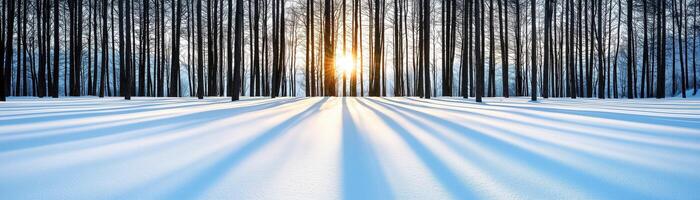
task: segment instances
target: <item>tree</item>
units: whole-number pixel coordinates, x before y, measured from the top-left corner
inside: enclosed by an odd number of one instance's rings
[[[208,85],[207,90],[208,96],[217,96],[217,80],[218,74],[216,45],[217,44],[216,39],[217,25],[216,27],[217,19],[217,15],[216,2],[212,2],[212,0],[207,0],[207,16],[208,14],[207,23],[207,44],[208,45],[207,49],[208,53],[207,59],[208,77],[207,75]],[[243,9],[243,4],[236,4],[237,8]],[[243,31],[242,29],[236,31]]]
[[[443,58],[442,75],[442,88],[443,96],[452,96],[452,88],[454,55],[456,39],[455,37],[456,23],[456,1],[441,0],[443,5],[442,12],[442,32],[443,45],[442,54]]]
[[[132,50],[131,24],[132,18],[130,13],[132,9],[131,9],[131,1],[127,0],[125,6],[127,7],[122,7],[122,9],[125,9],[126,21],[124,22],[125,32],[124,38],[126,39],[125,44],[125,54],[124,61],[125,65],[122,66],[124,71],[124,76],[125,78],[123,84],[125,84],[123,94],[126,100],[130,100],[131,98],[133,85],[132,84],[133,71],[132,70],[132,58],[131,53],[132,55],[131,48]]]
[[[106,78],[108,78],[107,73],[108,69],[109,53],[108,38],[107,15],[107,4],[108,6],[107,0],[102,0],[101,8],[102,10],[102,68],[100,78],[100,83],[99,96],[104,98],[105,92],[105,88],[108,88]]]
[[[502,70],[501,78],[502,80],[502,93],[505,98],[509,97],[509,77],[508,79],[509,72],[508,67],[509,69],[508,56],[509,58],[508,47],[508,37],[507,33],[508,21],[508,0],[498,0],[499,12],[499,18],[500,36],[501,54],[502,64],[501,62]],[[505,13],[501,11],[505,8]],[[504,6],[502,4],[506,4]]]
[[[259,46],[260,46],[259,38],[260,26],[259,28],[260,8],[259,1],[254,1],[254,9],[252,9],[248,12],[254,12],[252,24],[253,31],[251,40],[252,40],[252,53],[253,58],[252,60],[253,64],[251,72],[250,88],[251,88],[250,96],[260,96],[262,91],[261,90],[262,86],[261,85],[261,74]]]
[[[665,98],[665,70],[666,66],[665,61],[665,53],[666,49],[665,44],[665,40],[661,38],[666,38],[665,32],[666,26],[666,17],[665,15],[666,5],[665,1],[657,1],[657,11],[656,15],[657,19],[657,51],[656,49],[657,57],[657,74],[656,99]]]
[[[471,21],[472,17],[471,10],[471,1],[464,1],[463,7],[462,24],[462,51],[461,49],[462,55],[461,61],[460,88],[461,96],[466,99],[470,95],[468,90],[469,78],[468,74],[471,74],[471,65],[472,53],[470,49],[471,47]]]
[[[351,73],[350,88],[350,96],[358,96],[357,91],[357,69],[362,67],[358,61],[358,49],[361,48],[359,43],[360,37],[360,12],[359,14],[361,1],[359,0],[352,0],[352,20],[353,18],[352,25],[352,50],[353,64],[354,64],[353,68],[353,72]],[[313,5],[313,0],[309,0]],[[359,59],[363,59],[360,56]],[[309,17],[312,19],[314,17]],[[313,32],[312,35],[313,38]]]
[[[232,101],[236,101],[240,99],[241,81],[241,75],[240,71],[243,64],[242,60],[243,58],[243,28],[243,0],[236,0],[235,20],[235,24],[234,47],[234,55],[233,80],[230,82],[233,86],[231,94]],[[229,9],[231,9],[231,2],[229,2]]]
[[[6,101],[6,97],[8,90],[11,77],[12,59],[12,55],[13,51],[12,46],[13,25],[15,13],[14,4],[15,6],[15,1],[4,1],[5,5],[2,7],[6,9],[6,16],[7,21],[6,34],[7,38],[3,38],[6,43],[3,47],[5,51],[5,56],[0,58],[0,62],[4,58],[4,63],[0,71],[0,101]]]
[[[272,77],[272,90],[271,97],[274,98],[280,95],[282,85],[282,81],[284,69],[285,47],[285,29],[284,25],[285,23],[284,14],[285,0],[273,0],[273,43],[273,61],[272,68],[273,72]]]
[[[139,72],[138,83],[139,81],[138,88],[138,96],[146,96],[146,67],[147,57],[146,55],[150,53],[146,51],[147,47],[149,35],[149,6],[150,2],[144,1],[143,5],[143,9],[141,14],[141,34],[140,41]]]
[[[482,102],[482,98],[484,90],[483,83],[484,85],[484,72],[483,47],[483,14],[481,13],[483,9],[483,0],[476,0],[474,7],[475,29],[475,44],[474,53],[476,56],[476,77],[475,84],[476,88],[475,95],[475,102]]]
[[[543,60],[542,96],[544,98],[549,98],[549,69],[552,62],[551,60],[552,52],[551,46],[552,38],[551,34],[552,30],[551,26],[552,22],[552,4],[551,0],[545,0],[544,31],[544,49],[543,56],[544,62]],[[536,54],[534,50],[532,54]]]
[[[696,62],[697,50],[696,52],[697,46],[697,41],[696,43],[697,35],[697,28],[698,26],[696,22],[698,14],[698,9],[700,9],[700,3],[696,2],[695,2],[693,22],[693,50],[692,48],[693,56],[693,89],[694,87],[693,95],[696,95],[698,90],[697,87],[697,82],[698,84],[697,77]],[[645,19],[646,21],[646,16]]]
[[[371,39],[373,44],[370,53],[372,57],[370,59],[370,75],[369,96],[381,96],[381,76],[383,44],[383,40],[382,40],[384,28],[381,22],[382,17],[381,13],[383,5],[379,0],[374,0],[374,15],[372,20],[370,20],[374,27],[372,34],[373,36]],[[326,71],[327,74],[332,74],[334,71]],[[325,49],[333,49],[332,47],[326,46]]]
[[[641,82],[642,82],[640,91],[641,91],[640,97],[642,98],[651,97],[651,92],[647,92],[645,96],[645,87],[647,87],[649,91],[651,85],[646,83],[650,83],[651,77],[647,75],[650,70],[649,51],[648,26],[648,21],[647,0],[642,1],[643,11],[643,50],[642,57],[643,55],[642,62],[642,75]]]
[[[45,40],[49,39],[44,37],[48,31],[48,27],[44,26],[45,22],[44,23],[45,17],[49,14],[42,11],[48,8],[48,3],[44,0],[38,0],[37,2],[36,11],[37,15],[36,19],[37,25],[37,34],[39,50],[39,57],[38,72],[37,77],[38,81],[36,82],[37,88],[36,95],[39,97],[44,97],[47,92],[47,85],[46,74],[48,58],[47,52],[48,52]]]
[[[531,100],[536,102],[537,98],[537,68],[536,45],[537,41],[536,28],[536,2],[535,0],[531,0],[531,16],[532,20],[531,27],[532,25],[531,31],[532,31],[531,35],[532,39],[531,52],[531,63],[532,61],[531,70],[532,70],[531,75]]]
[[[196,6],[197,30],[197,57],[198,57],[197,64],[198,81],[197,88],[197,93],[198,99],[203,99],[204,91],[204,83],[203,78],[204,80],[203,69],[203,58],[204,60],[203,47],[202,37],[203,33],[202,31],[201,6],[201,1],[198,1]],[[239,0],[237,0],[237,4]],[[241,4],[237,5],[238,6]]]
[[[490,0],[489,5],[489,36],[490,34],[489,41],[489,70],[488,91],[487,96],[490,97],[494,97],[496,89],[495,88],[495,39],[494,28],[493,15],[494,17],[493,6],[494,8],[493,0]]]
[[[633,52],[634,51],[633,46],[634,42],[633,35],[634,34],[633,29],[632,21],[633,1],[631,0],[627,0],[627,47],[628,45],[627,52],[628,57],[627,60],[627,98],[631,99],[634,98],[633,90],[634,84],[633,86],[633,81],[632,74],[633,64],[635,60]]]
[[[399,0],[395,0],[394,3],[394,65],[394,96],[404,96],[403,83],[404,85],[403,76],[403,55],[404,51],[403,46],[402,20],[401,16],[402,16],[401,12],[402,10],[400,6]]]
[[[70,96],[81,96],[81,87],[82,57],[82,0],[77,0],[75,1],[68,1],[69,8],[70,22],[70,91]],[[127,8],[127,34],[128,36],[130,24],[128,22],[130,18],[129,11],[130,9]]]
[[[59,25],[58,27],[59,21],[59,0],[54,0],[54,17],[53,21],[54,27],[54,51],[53,63],[54,65],[52,82],[53,80],[53,86],[52,97],[54,98],[58,98],[59,94],[59,51],[60,53],[59,44]]]
[[[575,28],[574,21],[574,0],[568,0],[567,8],[568,12],[568,20],[567,18],[568,29],[567,60],[567,77],[569,88],[568,95],[573,99],[577,98],[577,94],[578,88],[577,90],[576,71],[575,65],[574,44],[574,31],[575,33],[574,26]]]
[[[169,89],[168,96],[173,97],[180,97],[180,64],[179,60],[180,50],[180,35],[181,19],[182,11],[181,0],[173,0],[173,17],[175,18],[172,23],[173,30],[172,31],[172,57],[171,66],[170,85]]]
[[[516,9],[515,13],[516,19],[514,24],[515,26],[515,84],[515,96],[522,96],[524,93],[522,69],[522,45],[521,32],[522,34],[521,25],[521,5],[520,0],[515,0],[515,9]]]
[[[597,14],[598,19],[597,40],[598,41],[597,45],[598,55],[598,99],[605,99],[605,84],[604,61],[604,53],[603,40],[602,15],[602,0],[598,0],[593,3],[597,2],[597,10],[598,16]]]
[[[422,48],[421,46],[422,55],[423,81],[424,85],[423,94],[423,98],[429,99],[431,95],[430,93],[431,89],[430,76],[430,62],[429,64],[430,53],[429,49],[430,44],[429,40],[430,36],[430,0],[421,0],[422,3],[421,8],[422,14],[421,12],[422,19],[421,36]]]

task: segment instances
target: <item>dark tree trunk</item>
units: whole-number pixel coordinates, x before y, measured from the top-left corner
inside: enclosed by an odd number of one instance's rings
[[[515,11],[516,19],[514,24],[515,26],[515,57],[515,95],[520,96],[524,95],[524,91],[523,84],[524,86],[522,71],[522,64],[523,66],[522,59],[523,59],[522,54],[522,45],[521,32],[522,34],[521,27],[521,4],[520,0],[516,0],[515,5],[516,13]]]
[[[552,4],[551,0],[545,0],[544,33],[544,49],[543,56],[544,62],[543,60],[542,89],[542,98],[549,98],[549,74],[550,74],[549,70],[550,66],[553,62],[552,61],[552,38],[551,34],[552,30],[551,26],[552,24]],[[533,42],[533,46],[537,44]],[[535,54],[534,50],[532,54]]]
[[[12,46],[13,38],[12,39],[13,31],[13,25],[15,14],[15,8],[14,10],[15,1],[4,1],[5,5],[3,6],[6,10],[7,17],[5,18],[7,22],[5,38],[3,38],[7,44],[3,45],[5,52],[2,52],[5,54],[4,59],[4,63],[2,68],[0,68],[0,101],[6,101],[6,96],[9,88],[10,78],[11,80],[12,56],[13,50]]]
[[[332,5],[331,0],[325,0],[324,3],[324,40],[323,44],[324,48],[324,96],[337,96],[336,86],[335,65],[335,47],[332,36],[333,36],[331,31],[334,30],[333,23],[332,13],[334,9]],[[376,3],[380,0],[375,0]]]
[[[532,39],[531,44],[532,42],[531,49],[531,63],[532,61],[531,70],[532,70],[531,75],[531,100],[536,102],[537,98],[537,67],[536,46],[537,42],[536,37],[537,39],[536,30],[536,2],[535,0],[531,0],[531,20],[532,18],[531,27],[532,25],[531,30],[532,31],[531,35]]]
[[[149,41],[149,11],[149,6],[150,2],[144,0],[141,18],[142,21],[141,26],[140,52],[139,61],[138,96],[146,96],[146,62],[149,62],[146,58],[148,53],[146,46]]]
[[[489,55],[488,84],[488,88],[487,97],[494,97],[496,89],[495,88],[495,40],[496,40],[494,32],[494,22],[493,18],[494,14],[493,5],[494,5],[493,0],[490,0],[489,5]]]
[[[597,42],[598,56],[598,99],[605,99],[605,77],[604,58],[603,37],[603,33],[602,22],[603,24],[602,15],[602,4],[603,0],[597,0],[597,10],[598,16],[597,14],[598,19],[597,38],[598,44]]]
[[[634,32],[633,31],[632,19],[633,11],[633,0],[627,0],[627,34],[628,32],[627,39],[628,46],[627,51],[628,58],[627,59],[627,98],[630,99],[634,98],[633,89],[634,85],[633,84],[632,70],[635,59],[633,52],[634,51],[633,46],[634,41],[633,36]]]
[[[105,92],[105,88],[108,88],[107,83],[109,82],[104,79],[107,79],[108,64],[109,58],[108,34],[107,19],[107,0],[102,0],[102,6],[101,4],[102,14],[102,68],[100,77],[100,83],[99,96],[104,98]],[[114,71],[111,73],[115,73]]]
[[[645,87],[648,85],[645,83],[649,81],[645,81],[651,78],[652,77],[647,76],[647,75],[650,68],[649,53],[648,30],[647,1],[645,0],[646,1],[642,1],[643,7],[643,45],[642,72],[641,85],[640,92],[641,92],[640,96],[641,98],[645,98],[650,96],[650,94],[645,94]]]
[[[243,24],[243,0],[236,0],[236,5],[235,18],[236,22],[235,24],[234,49],[234,57],[233,80],[231,80],[233,87],[231,96],[233,102],[239,100],[240,93],[241,87],[241,70],[243,63],[242,61],[243,57],[243,33],[244,29]],[[228,6],[231,8],[231,5]]]
[[[180,36],[182,9],[181,0],[173,0],[173,15],[174,19],[172,22],[172,54],[170,82],[169,92],[168,93],[169,97],[179,97],[181,93],[180,92],[180,64],[179,60],[180,54]]]
[[[499,23],[500,31],[501,57],[502,61],[501,65],[502,71],[502,95],[507,98],[509,95],[509,68],[508,55],[509,57],[508,48],[508,34],[507,36],[508,30],[507,31],[508,23],[508,0],[498,0],[499,8]],[[503,12],[503,7],[505,8],[505,12]]]
[[[48,27],[44,26],[46,17],[49,14],[41,11],[45,10],[48,4],[45,0],[37,0],[37,11],[36,9],[37,17],[36,16],[37,24],[37,34],[39,50],[39,66],[37,77],[38,81],[34,83],[36,83],[36,94],[38,97],[42,97],[46,96],[47,81],[46,80],[46,66],[48,56],[47,53],[47,48],[45,40],[49,39],[44,37],[46,32],[48,32]]]
[[[665,36],[666,22],[665,15],[666,5],[665,1],[657,1],[657,38],[657,85],[656,98],[665,98],[665,67],[666,69],[665,60],[665,50],[666,52],[665,42],[666,34]]]
[[[201,7],[201,1],[198,1],[196,6],[197,24],[197,46],[198,44],[197,51],[198,62],[197,64],[198,82],[197,86],[198,88],[197,93],[198,99],[203,99],[204,93],[204,83],[203,78],[204,80],[203,69],[203,58],[204,60],[202,36],[203,34],[202,30]],[[237,2],[239,1],[241,0],[237,0]]]

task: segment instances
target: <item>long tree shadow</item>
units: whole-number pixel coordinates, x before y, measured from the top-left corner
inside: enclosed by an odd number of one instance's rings
[[[502,140],[487,133],[466,129],[468,127],[437,116],[409,108],[401,102],[386,103],[382,101],[374,99],[367,100],[379,106],[383,109],[398,113],[404,116],[415,116],[415,118],[409,121],[425,130],[431,130],[441,141],[449,144],[452,143],[449,139],[441,136],[440,131],[428,124],[422,123],[419,119],[425,119],[457,133],[461,133],[468,139],[483,145],[499,155],[532,166],[538,166],[537,169],[544,171],[550,174],[556,174],[567,181],[568,184],[574,185],[583,190],[591,190],[587,193],[594,193],[602,191],[616,191],[613,195],[622,198],[640,198],[645,197],[640,192],[619,184],[614,183],[607,180],[603,177],[599,177],[586,171],[582,171],[571,166],[529,150],[512,144]],[[590,157],[588,153],[565,148],[561,146],[516,136],[504,129],[488,124],[481,123],[478,126],[507,134],[523,140],[523,142],[554,147],[554,149],[561,150],[585,157]],[[424,106],[422,105],[411,104],[411,106]],[[383,99],[391,102],[396,100]],[[432,108],[439,112],[439,108]],[[451,148],[457,148],[454,144]]]
[[[363,133],[358,132],[357,128],[352,116],[352,112],[349,108],[347,98],[342,98],[342,185],[343,199],[394,199],[392,189],[387,181],[370,141],[362,135]]]
[[[208,129],[209,123],[215,123],[218,121],[227,121],[225,127],[235,127],[244,123],[268,117],[282,112],[283,109],[293,109],[298,106],[294,102],[303,98],[296,98],[290,103],[285,103],[286,101],[280,101],[278,105],[267,105],[263,108],[237,107],[242,109],[231,108],[227,109],[219,109],[233,111],[219,117],[215,114],[207,117],[200,117],[196,120],[187,120],[188,122],[183,124],[177,123],[177,126],[168,126],[168,131],[175,131],[178,129],[204,128],[203,132],[198,130],[193,132],[187,131],[175,133],[171,133],[165,140],[161,139],[156,143],[152,143],[148,145],[141,146],[137,149],[133,149],[132,153],[123,152],[111,156],[103,161],[129,159],[138,156],[144,156],[143,152],[158,153],[165,147],[177,146],[182,144],[191,142],[199,138],[214,137],[226,133],[212,133],[204,130],[216,130],[216,128]],[[70,149],[63,147],[60,149],[67,150],[72,150],[89,149],[96,146],[101,146],[113,144],[123,144],[136,143],[143,140],[163,138],[163,135],[158,134],[138,133],[103,142],[91,142],[89,146],[83,145],[78,149]],[[243,116],[247,113],[260,115],[255,118],[235,121],[235,117]],[[267,110],[274,110],[274,112],[259,114]],[[216,125],[210,125],[219,128],[224,128]],[[285,108],[279,108],[286,105],[290,106]],[[94,165],[101,160],[95,160]],[[212,111],[202,112],[205,113],[212,113]],[[140,152],[141,154],[136,155],[135,152]]]
[[[10,115],[0,115],[0,120],[4,117],[11,117],[15,119],[20,118],[32,118],[37,115],[42,116],[48,116],[54,114],[59,116],[73,113],[94,112],[117,110],[128,110],[132,108],[147,108],[157,106],[165,106],[164,108],[168,107],[164,105],[180,104],[187,103],[186,100],[168,99],[130,100],[100,99],[91,99],[91,101],[76,103],[72,101],[75,99],[62,99],[61,101],[51,102],[32,102],[27,105],[18,105],[14,108],[0,107],[0,109],[8,111],[20,111],[23,113],[14,113]],[[202,102],[203,104],[216,103],[211,101],[189,101],[194,104]]]
[[[287,99],[252,104],[248,106],[236,107],[221,109],[216,109],[205,111],[192,113],[170,117],[164,117],[152,120],[146,120],[133,123],[121,124],[118,122],[113,121],[94,124],[86,124],[78,126],[64,127],[67,129],[78,129],[85,125],[86,130],[76,131],[71,131],[70,133],[47,135],[11,140],[0,140],[0,152],[4,152],[37,147],[64,143],[96,138],[106,136],[113,136],[116,134],[123,134],[129,132],[135,132],[130,134],[131,138],[137,138],[149,133],[138,133],[139,130],[161,126],[167,126],[171,132],[182,128],[189,128],[191,124],[196,124],[218,119],[223,117],[248,113],[277,107],[302,100],[302,98],[291,98]],[[127,141],[129,138],[121,138],[121,141]],[[35,134],[39,134],[43,131],[36,131]],[[105,145],[97,142],[95,145]],[[89,127],[101,127],[97,129]],[[170,115],[165,112],[164,116]],[[55,127],[52,131],[57,131]],[[29,135],[33,133],[25,133]]]
[[[536,110],[529,107],[525,108],[500,105],[494,105],[474,107],[440,103],[439,98],[434,101],[430,101],[411,99],[409,100],[419,102],[427,105],[415,104],[411,104],[414,106],[429,109],[439,109],[455,113],[467,113],[480,116],[481,117],[536,127],[545,127],[549,130],[557,131],[563,134],[578,137],[582,137],[619,142],[638,145],[653,145],[662,148],[670,148],[697,151],[697,148],[690,148],[686,146],[681,146],[662,143],[655,141],[643,141],[639,137],[653,137],[669,139],[668,133],[659,133],[647,131],[640,133],[641,128],[635,127],[615,126],[597,123],[586,122],[572,118],[550,116],[547,114],[556,114],[555,110]],[[568,126],[569,125],[581,125],[608,130],[624,131],[625,135],[615,135],[591,133],[584,129],[580,130],[574,129]],[[541,112],[546,115],[537,115],[536,119],[541,120],[555,122],[559,124],[545,123],[537,123],[533,121],[522,119],[523,118],[531,118],[533,110],[536,112]],[[698,140],[697,136],[692,135],[674,134],[672,139],[675,141],[682,141],[686,139],[693,140]],[[521,118],[512,118],[498,117],[498,113],[521,116]],[[473,112],[477,111],[495,112],[491,114],[484,114]],[[386,100],[401,104],[404,102],[388,99]],[[574,113],[560,113],[562,114],[576,116]],[[444,107],[428,106],[428,105],[439,105]],[[623,122],[628,122],[623,119],[619,120]],[[599,117],[589,116],[597,119]],[[457,110],[455,107],[462,108]],[[634,138],[633,141],[630,137]]]
[[[459,179],[459,175],[450,169],[438,156],[422,143],[405,128],[400,124],[387,115],[373,107],[368,105],[362,101],[358,101],[359,104],[367,108],[375,115],[382,119],[382,122],[389,126],[405,143],[411,147],[410,149],[428,168],[430,172],[438,181],[441,186],[455,199],[474,199],[478,198],[473,189],[467,186],[463,181]]]
[[[202,102],[191,102],[169,103],[164,105],[174,104],[174,106],[170,106],[162,107],[161,104],[147,103],[144,105],[135,104],[131,105],[135,102],[130,102],[124,106],[112,108],[105,108],[98,110],[87,110],[65,111],[55,112],[55,115],[42,113],[40,116],[35,116],[27,118],[1,119],[0,117],[0,125],[6,124],[11,125],[29,124],[39,122],[47,122],[69,120],[76,120],[92,118],[104,116],[109,116],[127,114],[139,113],[169,109],[188,108],[188,109],[219,104],[230,104],[230,101],[206,101]],[[271,102],[275,100],[265,100]],[[100,106],[99,104],[94,106]]]
[[[245,144],[234,150],[223,155],[220,160],[209,164],[200,169],[198,174],[195,174],[187,180],[183,181],[180,185],[176,186],[171,191],[164,199],[195,199],[199,197],[212,186],[217,183],[238,164],[267,145],[271,143],[276,139],[288,132],[288,130],[310,116],[321,108],[324,103],[329,99],[326,97],[299,113],[295,114],[283,122],[271,128],[267,131],[256,136]],[[175,173],[173,176],[177,176]]]
[[[681,127],[696,128],[700,127],[698,120],[700,116],[698,113],[699,108],[685,108],[683,113],[657,111],[654,109],[672,110],[674,105],[659,104],[654,107],[650,107],[647,105],[625,106],[628,102],[620,102],[620,105],[608,105],[597,103],[590,103],[586,101],[580,103],[568,101],[560,102],[551,100],[546,102],[547,105],[557,105],[555,106],[534,106],[530,103],[514,102],[509,102],[507,104],[489,104],[495,107],[526,109],[557,113],[571,114],[585,116],[610,119],[614,119],[632,122],[648,123],[656,121],[660,121],[664,124]],[[435,98],[434,101],[464,103],[468,101],[460,100]],[[585,110],[580,108],[593,104],[595,111]],[[671,117],[664,115],[677,115]],[[642,104],[640,101],[634,103]],[[682,105],[675,105],[677,108]],[[573,107],[575,105],[578,107]]]

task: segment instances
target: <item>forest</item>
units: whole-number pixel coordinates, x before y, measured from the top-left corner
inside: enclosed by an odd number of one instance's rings
[[[2,0],[0,33],[0,101],[7,96],[57,97],[62,96],[113,96],[182,97],[226,96],[236,100],[241,96],[418,96],[460,96],[466,98],[525,96],[537,97],[630,98],[660,98],[679,95],[683,97],[697,94],[697,14],[700,4],[692,0],[562,0],[477,0],[473,1],[429,0],[234,0],[32,0]]]
[[[0,0],[0,199],[382,199],[699,199],[700,193],[700,103],[697,77],[700,0]]]

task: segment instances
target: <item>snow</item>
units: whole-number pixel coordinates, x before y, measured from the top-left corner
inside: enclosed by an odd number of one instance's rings
[[[475,103],[473,99],[449,98],[424,99],[412,98],[248,98],[232,103],[229,98],[135,98],[130,101],[114,98],[79,97],[54,99],[14,98],[0,104],[0,199],[392,199],[699,199],[700,192],[700,99],[555,99],[528,102],[529,98],[486,98],[484,103]]]

